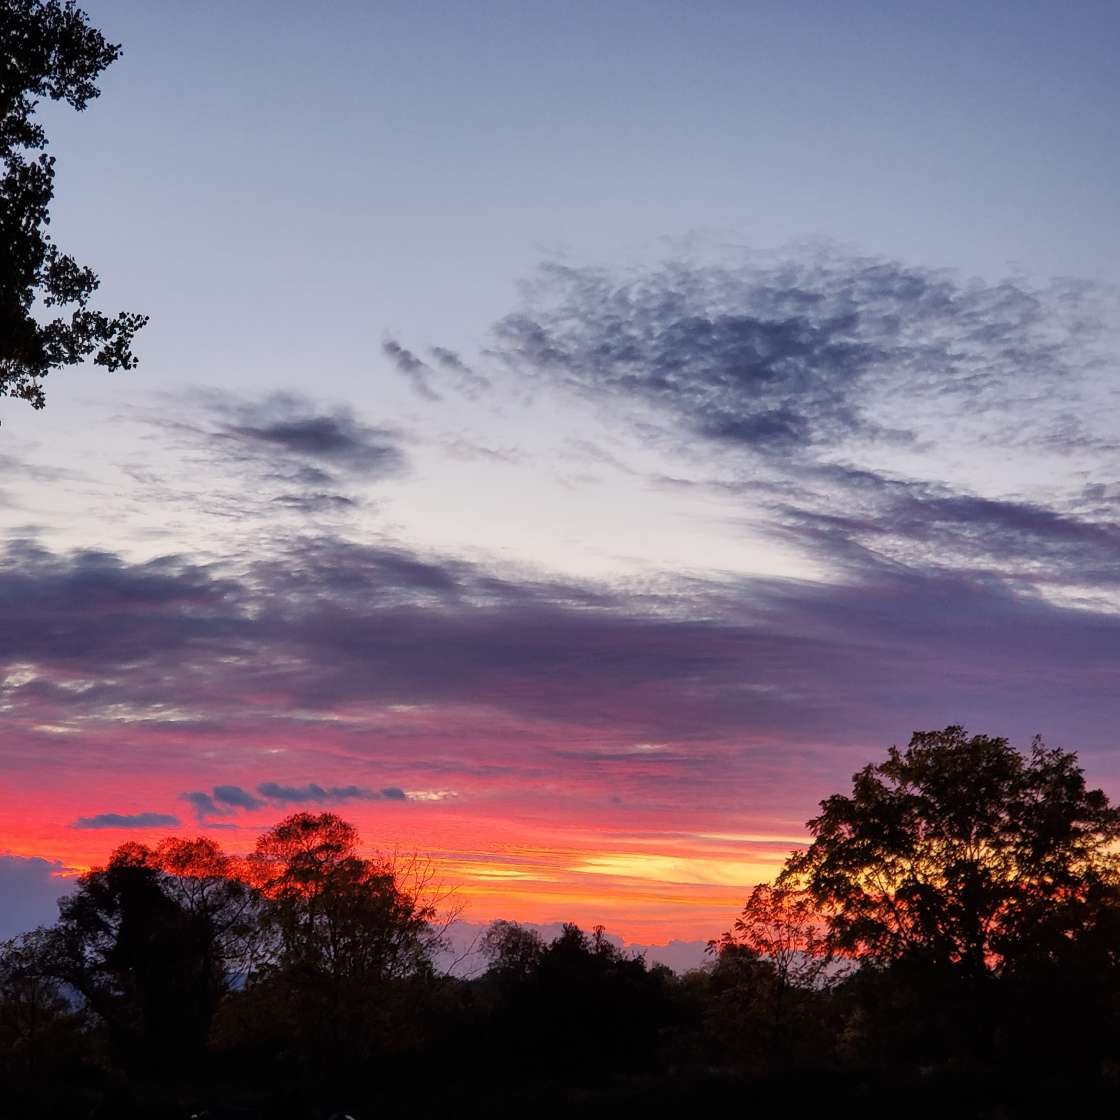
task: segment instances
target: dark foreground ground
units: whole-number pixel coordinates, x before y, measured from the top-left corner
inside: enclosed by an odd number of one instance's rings
[[[1090,1086],[1042,1080],[1011,1083],[978,1077],[924,1077],[906,1080],[797,1072],[763,1079],[717,1073],[620,1079],[605,1085],[572,1087],[550,1081],[506,1087],[511,1074],[497,1054],[492,1067],[473,1087],[441,1086],[435,1070],[423,1085],[368,1084],[343,1089],[326,1085],[287,1085],[261,1090],[133,1085],[88,1090],[76,1085],[44,1085],[34,1099],[0,1101],[0,1118],[49,1117],[65,1120],[331,1120],[423,1120],[459,1117],[524,1118],[717,1117],[858,1117],[895,1120],[1052,1118],[1115,1115],[1120,1086],[1102,1083]]]

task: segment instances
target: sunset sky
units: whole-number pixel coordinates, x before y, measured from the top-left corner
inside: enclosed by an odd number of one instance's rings
[[[51,235],[102,276],[101,306],[149,313],[134,373],[82,369],[49,378],[45,411],[0,400],[0,914],[0,936],[51,917],[60,874],[93,865],[122,842],[205,832],[237,852],[288,812],[330,809],[355,822],[372,849],[430,854],[470,920],[597,921],[634,943],[711,938],[729,926],[751,885],[774,875],[821,799],[914,730],[949,725],[1078,750],[1091,781],[1120,796],[1120,223],[1117,212],[1120,8],[1111,3],[478,3],[87,0],[91,21],[125,49],[87,113],[44,108],[59,178]]]

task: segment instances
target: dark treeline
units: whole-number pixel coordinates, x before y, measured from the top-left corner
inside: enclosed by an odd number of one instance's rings
[[[707,1111],[983,1116],[1058,1115],[1105,1106],[1120,1087],[1120,891],[1115,852],[1120,816],[1101,791],[1088,789],[1074,755],[1036,745],[1028,757],[998,739],[949,730],[916,735],[908,748],[856,774],[850,793],[828,798],[810,825],[812,844],[791,856],[777,881],[755,888],[731,931],[713,941],[709,965],[683,976],[626,954],[603,935],[568,925],[552,943],[514,922],[496,922],[481,941],[485,972],[466,979],[439,970],[440,902],[424,866],[363,858],[354,829],[333,814],[295,814],[263,835],[250,857],[228,857],[209,839],[125,845],[62,901],[58,923],[6,944],[0,957],[0,1115],[15,1117],[328,1117],[694,1114]]]

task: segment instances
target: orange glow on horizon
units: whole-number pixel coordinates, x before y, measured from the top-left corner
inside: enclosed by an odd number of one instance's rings
[[[476,818],[439,800],[420,804],[406,828],[402,813],[389,820],[394,808],[338,805],[332,809],[359,827],[365,852],[415,853],[432,860],[435,880],[466,921],[485,922],[498,918],[545,924],[570,920],[588,928],[600,923],[629,942],[661,944],[673,939],[708,940],[729,928],[753,884],[772,879],[792,847],[805,842],[786,827],[773,831],[731,829],[700,833],[672,828],[644,828],[638,833],[596,831],[580,822]],[[79,811],[53,798],[49,815],[41,802],[0,796],[0,850],[10,855],[42,857],[60,864],[59,876],[74,876],[105,862],[112,850],[130,840],[154,846],[168,836],[209,836],[231,855],[248,853],[261,831],[277,822],[278,813],[230,829],[183,822],[179,828],[80,830],[67,824]]]

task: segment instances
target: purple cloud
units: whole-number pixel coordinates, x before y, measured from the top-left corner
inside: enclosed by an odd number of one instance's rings
[[[132,814],[122,814],[109,812],[87,817],[80,817],[70,826],[76,829],[146,829],[164,827],[177,827],[181,824],[177,816],[156,812],[143,812]]]

